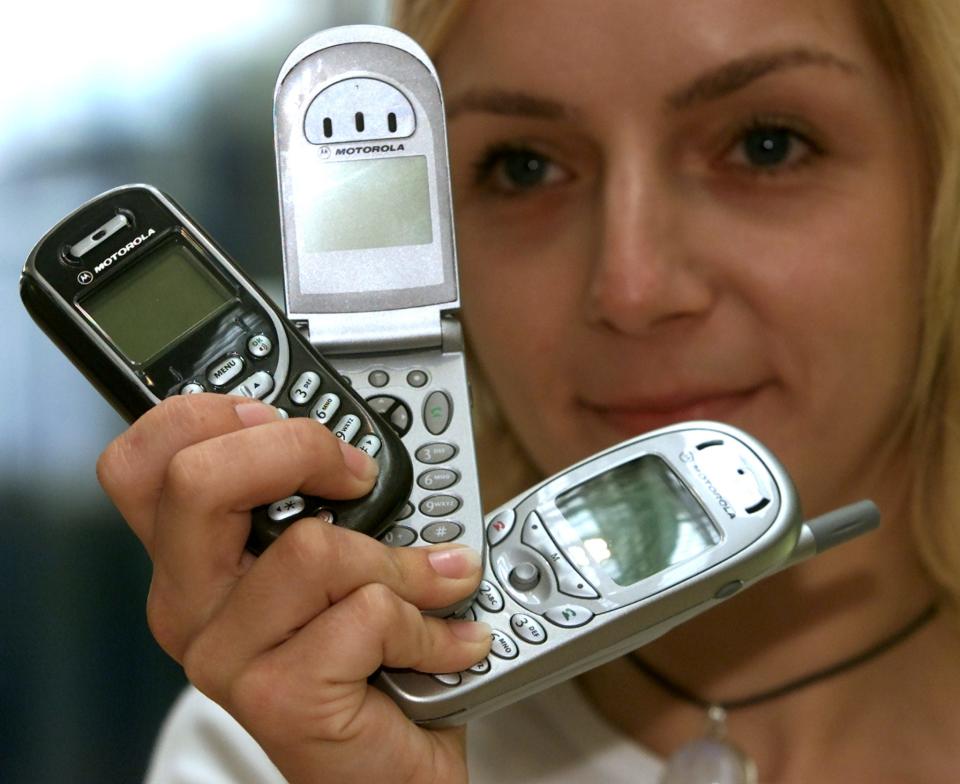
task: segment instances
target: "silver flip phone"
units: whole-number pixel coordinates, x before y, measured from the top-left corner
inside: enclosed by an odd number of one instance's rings
[[[792,481],[773,455],[751,436],[730,426],[707,422],[692,422],[665,428],[612,447],[557,474],[487,515],[485,580],[467,616],[488,622],[492,628],[492,654],[464,672],[433,675],[410,671],[384,671],[376,682],[414,721],[431,726],[459,725],[632,651],[763,578],[877,526],[879,517],[876,507],[867,500],[804,523]]]
[[[458,317],[459,295],[443,102],[436,72],[423,50],[408,37],[388,27],[357,25],[324,30],[303,42],[288,57],[279,74],[273,101],[287,314],[377,412],[397,430],[413,459],[416,480],[410,500],[381,539],[394,546],[454,541],[482,549],[483,521],[476,467],[462,333]]]

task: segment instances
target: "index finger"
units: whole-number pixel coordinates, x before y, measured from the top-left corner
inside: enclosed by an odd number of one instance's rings
[[[172,397],[146,412],[123,433],[107,446],[97,462],[98,481],[149,552],[153,551],[156,511],[163,488],[168,465],[177,453],[190,446],[215,437],[240,430],[256,421],[257,409],[261,409],[260,421],[266,422],[276,417],[276,410],[264,404],[253,404],[246,398],[215,394]],[[246,421],[236,411],[241,405]]]

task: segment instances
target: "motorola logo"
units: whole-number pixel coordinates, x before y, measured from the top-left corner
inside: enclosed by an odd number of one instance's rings
[[[93,273],[88,270],[83,270],[85,271],[80,272],[77,279],[80,285],[88,285],[93,281],[94,277]]]

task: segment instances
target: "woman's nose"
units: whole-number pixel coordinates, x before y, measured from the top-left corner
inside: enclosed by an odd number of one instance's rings
[[[709,249],[711,243],[696,235],[689,205],[680,183],[671,181],[669,175],[657,171],[655,165],[644,164],[640,155],[634,155],[610,170],[603,179],[597,205],[592,265],[586,295],[586,317],[592,325],[630,335],[646,335],[666,325],[694,320],[708,312],[714,302],[714,288],[711,283],[709,265],[694,248]]]

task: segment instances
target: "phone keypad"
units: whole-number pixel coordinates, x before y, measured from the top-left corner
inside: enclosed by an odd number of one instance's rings
[[[417,533],[412,529],[407,526],[399,525],[395,525],[384,534],[381,539],[387,545],[393,547],[403,547],[411,545],[417,540]]]
[[[427,490],[445,490],[457,483],[459,476],[454,470],[440,468],[427,471],[419,475],[417,482],[419,486]]]
[[[369,406],[406,441],[415,465],[415,483],[411,497],[394,519],[394,526],[380,538],[386,544],[397,547],[467,540],[474,547],[478,546],[475,532],[468,536],[462,515],[481,516],[476,502],[464,500],[474,494],[472,451],[461,453],[457,440],[460,432],[453,417],[455,395],[443,387],[451,360],[443,358],[440,363],[431,351],[422,366],[394,368],[387,364],[365,364],[362,359],[348,359],[337,366],[348,382],[364,395]],[[457,492],[463,486],[465,495]],[[472,476],[463,475],[468,469]]]
[[[315,372],[311,371],[307,371],[300,374],[289,390],[289,397],[292,403],[296,405],[306,405],[313,398],[320,388],[321,380],[320,376]]]
[[[463,533],[463,528],[459,523],[451,522],[440,522],[430,524],[424,527],[421,532],[421,537],[427,542],[433,544],[443,543],[455,540]]]
[[[435,442],[423,445],[416,450],[415,456],[418,461],[427,464],[433,465],[449,461],[455,457],[457,453],[456,447],[449,443]]]
[[[329,422],[336,413],[340,406],[340,398],[336,394],[330,393],[324,393],[310,412],[311,417],[322,423]]]
[[[516,641],[506,633],[498,629],[494,628],[491,632],[491,652],[493,655],[503,659],[515,659],[519,654],[519,650]]]
[[[419,506],[420,512],[429,517],[444,517],[453,514],[460,508],[461,502],[458,497],[449,495],[433,495],[422,500]]]
[[[369,434],[360,439],[356,445],[358,449],[366,453],[371,457],[375,457],[380,450],[382,443],[381,439],[377,435]]]
[[[516,613],[511,616],[510,622],[510,626],[513,632],[523,640],[529,643],[539,645],[546,641],[547,635],[545,628],[533,617],[525,613]]]
[[[495,613],[501,611],[504,606],[504,597],[496,586],[491,582],[487,580],[483,580],[480,584],[476,600],[480,607],[488,612]]]
[[[270,504],[268,508],[268,517],[275,522],[280,522],[296,516],[303,512],[305,508],[305,500],[300,496],[294,495]]]
[[[359,433],[361,426],[361,421],[359,417],[355,415],[349,414],[340,419],[334,429],[334,435],[339,439],[351,444],[355,436]]]

